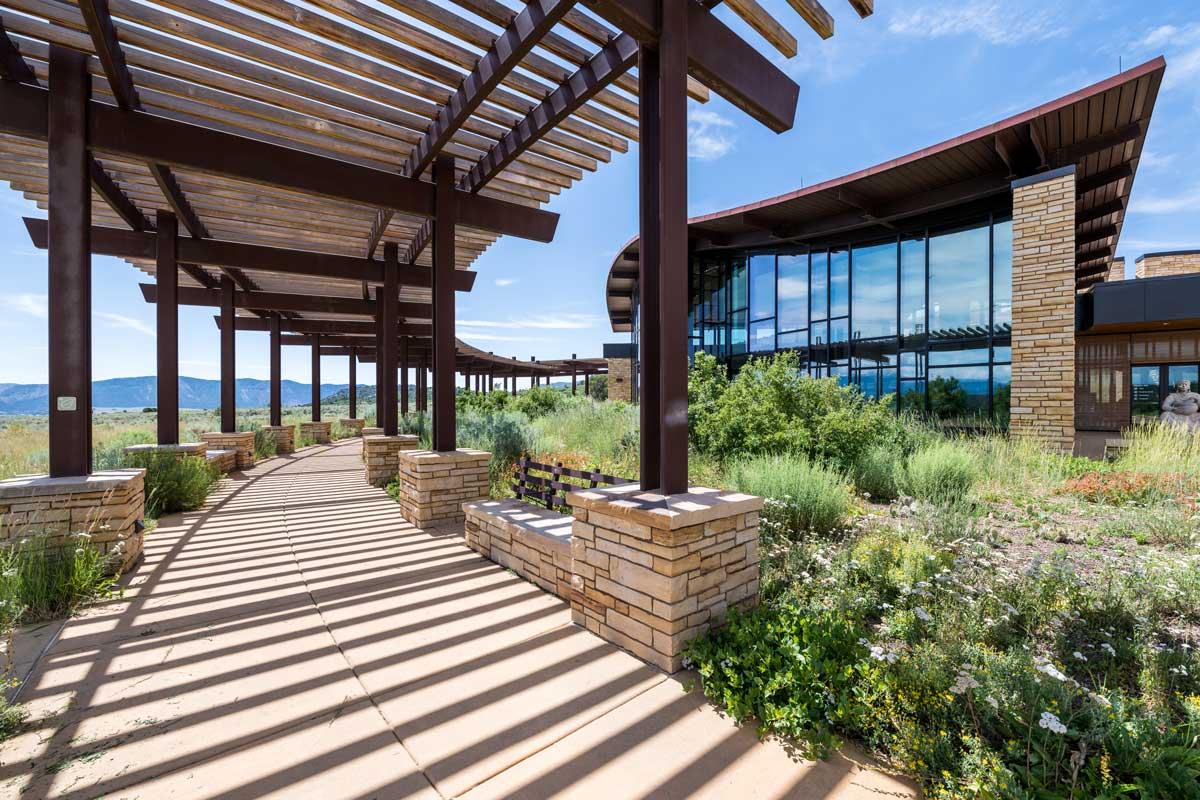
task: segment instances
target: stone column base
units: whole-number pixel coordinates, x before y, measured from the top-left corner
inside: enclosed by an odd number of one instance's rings
[[[342,428],[351,430],[354,436],[362,436],[366,420],[353,418],[341,418],[337,421]]]
[[[419,447],[419,437],[412,435],[398,435],[393,437],[381,436],[365,436],[362,440],[362,455],[365,466],[365,478],[368,483],[375,486],[384,486],[398,475],[400,452],[414,450]]]
[[[145,469],[136,468],[97,472],[87,476],[52,478],[43,475],[14,478],[0,482],[0,546],[9,546],[28,537],[45,536],[47,548],[77,547],[74,537],[85,534],[90,545],[99,549],[110,559],[109,569],[118,575],[134,564],[142,555],[145,501],[144,484]]]
[[[236,465],[238,469],[245,469],[255,466],[254,435],[253,431],[229,433],[215,432],[201,434],[201,438],[207,445],[210,450],[236,450]]]
[[[207,442],[197,442],[195,443],[165,444],[141,444],[128,446],[123,449],[123,453],[127,456],[152,455],[159,453],[172,453],[181,458],[187,456],[203,458],[207,455]]]
[[[361,432],[361,436],[379,436],[384,434],[384,429],[381,427],[364,427]]]
[[[754,496],[696,487],[685,493],[667,496],[643,492],[635,485],[572,492],[567,496],[575,515],[572,531],[572,621],[665,671],[679,671],[685,644],[722,622],[729,607],[748,608],[757,604],[759,584],[758,519],[763,500]]]
[[[214,467],[223,474],[227,474],[237,469],[237,456],[238,454],[236,450],[210,449],[207,453],[206,458],[209,464]]]
[[[295,449],[295,426],[280,426],[268,426],[264,427],[267,437],[273,440],[275,445],[276,453],[282,455],[294,453]]]
[[[331,440],[332,421],[311,421],[299,423],[300,437],[302,440],[319,444],[328,444]]]
[[[464,520],[463,504],[488,498],[490,453],[478,450],[460,449],[448,452],[425,450],[402,451],[399,455],[399,475],[400,493],[399,500],[404,518],[417,527],[424,528],[459,523]]]

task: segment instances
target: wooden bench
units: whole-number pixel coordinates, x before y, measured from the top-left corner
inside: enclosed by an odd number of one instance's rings
[[[537,503],[552,511],[571,511],[566,499],[566,493],[583,488],[597,488],[603,486],[627,485],[635,481],[602,473],[597,469],[589,471],[566,468],[561,461],[553,465],[536,462],[523,455],[516,463],[517,470],[513,486],[514,495],[519,499]]]

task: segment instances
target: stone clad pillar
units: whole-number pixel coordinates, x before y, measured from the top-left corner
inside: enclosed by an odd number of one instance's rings
[[[642,491],[636,484],[580,491],[567,495],[575,516],[572,529],[572,571],[570,600],[574,622],[669,673],[680,670],[684,645],[724,620],[729,608],[747,609],[757,604],[759,584],[758,520],[763,498],[692,486],[686,493],[667,496]]]
[[[489,494],[489,470],[490,454],[484,451],[465,449],[447,451],[411,450],[399,452],[399,502],[405,519],[416,527],[423,528],[460,523],[465,519],[463,505],[486,499]]]
[[[1013,236],[1012,255],[1013,295],[1011,435],[1036,439],[1065,452],[1073,451],[1075,438],[1074,407],[1075,357],[1075,208],[1076,198],[1074,165],[1013,181]]]
[[[397,476],[399,472],[400,453],[404,451],[415,450],[420,446],[419,436],[410,434],[400,434],[391,436],[377,435],[364,435],[362,441],[362,456],[365,466],[364,477],[369,484],[376,486],[384,486]]]

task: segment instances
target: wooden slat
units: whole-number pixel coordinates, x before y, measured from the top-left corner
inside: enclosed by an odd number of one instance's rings
[[[797,50],[797,43],[795,37],[754,0],[726,0],[726,5],[738,16],[772,45],[778,51],[787,58],[795,57]]]

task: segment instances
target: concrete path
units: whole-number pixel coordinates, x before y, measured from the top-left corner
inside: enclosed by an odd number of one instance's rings
[[[432,535],[406,524],[385,492],[364,485],[357,441],[269,460],[222,483],[206,509],[165,519],[147,540],[145,561],[130,578],[123,597],[71,619],[34,667],[20,698],[32,711],[28,730],[0,747],[0,797],[159,798],[588,798],[892,798],[913,796],[909,785],[838,760],[816,764],[793,761],[779,745],[758,743],[752,729],[738,729],[677,682],[570,623],[567,605],[471,552],[454,534]]]

